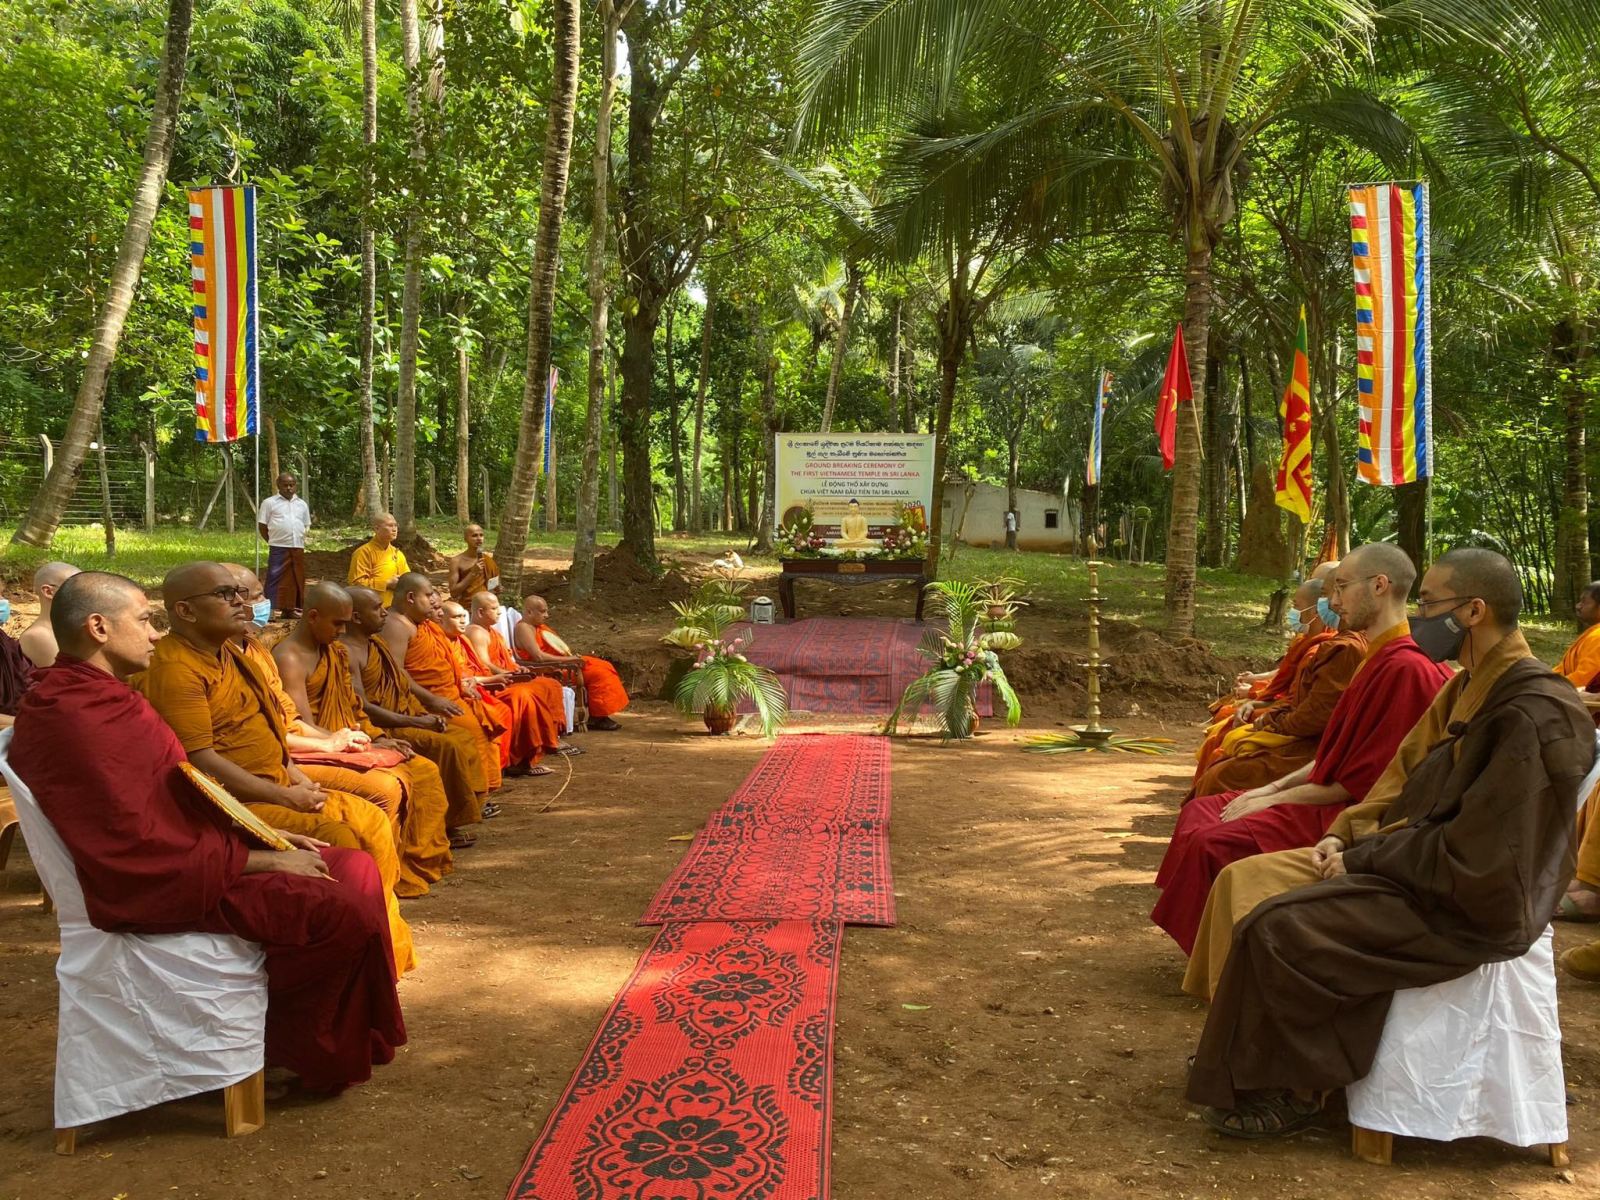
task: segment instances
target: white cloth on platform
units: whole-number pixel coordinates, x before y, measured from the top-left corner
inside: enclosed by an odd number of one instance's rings
[[[7,756],[14,730],[0,731],[0,778],[10,786],[30,858],[55,904],[60,930],[61,952],[56,971],[59,985],[54,1120],[57,1129],[73,1128],[243,1081],[263,1068],[267,998],[264,954],[259,945],[230,935],[199,933],[148,935],[108,933],[91,926],[71,855],[25,784],[11,770]]]

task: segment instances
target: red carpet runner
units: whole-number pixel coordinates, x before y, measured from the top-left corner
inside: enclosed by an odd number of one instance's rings
[[[645,918],[667,922],[612,1006],[508,1194],[508,1200],[824,1200],[828,1198],[834,992],[843,923],[892,924],[893,906],[886,841],[889,800],[888,740],[847,734],[782,737],[706,827]],[[762,919],[733,919],[733,909],[762,910]],[[711,886],[718,871],[726,886]]]

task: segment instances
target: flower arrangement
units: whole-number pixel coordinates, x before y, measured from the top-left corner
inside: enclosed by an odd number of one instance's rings
[[[921,504],[912,503],[899,506],[896,524],[886,530],[880,540],[881,552],[884,557],[897,560],[920,560],[927,556],[927,536],[926,523]]]
[[[749,582],[742,578],[743,561],[732,551],[727,558],[714,562],[711,577],[701,584],[691,601],[672,604],[678,619],[675,627],[661,639],[665,644],[696,654],[698,661],[682,678],[673,697],[676,706],[687,715],[701,715],[713,734],[732,731],[737,704],[744,699],[752,700],[766,736],[771,736],[787,717],[787,701],[781,684],[773,671],[750,662],[745,652],[754,643],[753,629],[729,638],[728,629],[746,618],[743,597]]]
[[[827,543],[826,539],[814,530],[814,513],[807,507],[795,513],[787,524],[780,526],[777,538],[777,547],[781,557],[792,558],[815,558],[820,556]]]
[[[1017,649],[1023,642],[1012,629],[1012,619],[986,620],[991,584],[939,580],[928,585],[944,624],[944,630],[931,629],[917,649],[931,664],[928,670],[909,685],[885,726],[885,734],[897,733],[903,716],[914,723],[924,703],[933,704],[933,720],[947,740],[972,737],[977,718],[975,700],[978,687],[987,681],[1005,706],[1007,725],[1016,726],[1021,720],[1021,704],[1000,663],[999,652]]]
[[[980,585],[980,598],[985,607],[986,620],[993,624],[1014,619],[1018,609],[1027,605],[1027,601],[1020,599],[1015,590],[1024,581],[1010,577],[1002,576]]]

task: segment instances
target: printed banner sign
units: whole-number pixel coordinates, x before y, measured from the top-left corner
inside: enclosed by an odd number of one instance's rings
[[[932,512],[934,437],[920,434],[794,434],[776,435],[776,526],[790,525],[805,508],[810,508],[814,531],[832,543],[846,548],[874,543],[897,522],[900,509],[906,505],[920,505],[925,516]]]
[[[259,384],[256,225],[256,188],[249,186],[189,190],[189,224],[191,241],[195,369],[196,440],[207,443],[229,442],[258,433]]]

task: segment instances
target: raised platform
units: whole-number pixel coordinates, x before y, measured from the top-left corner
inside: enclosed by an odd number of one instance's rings
[[[818,617],[774,625],[738,625],[729,632],[735,636],[755,636],[747,655],[751,661],[775,671],[783,684],[791,711],[847,715],[889,715],[908,685],[926,670],[927,661],[915,650],[928,627],[916,621],[860,617]],[[988,687],[979,692],[978,712],[985,717],[993,712]]]

